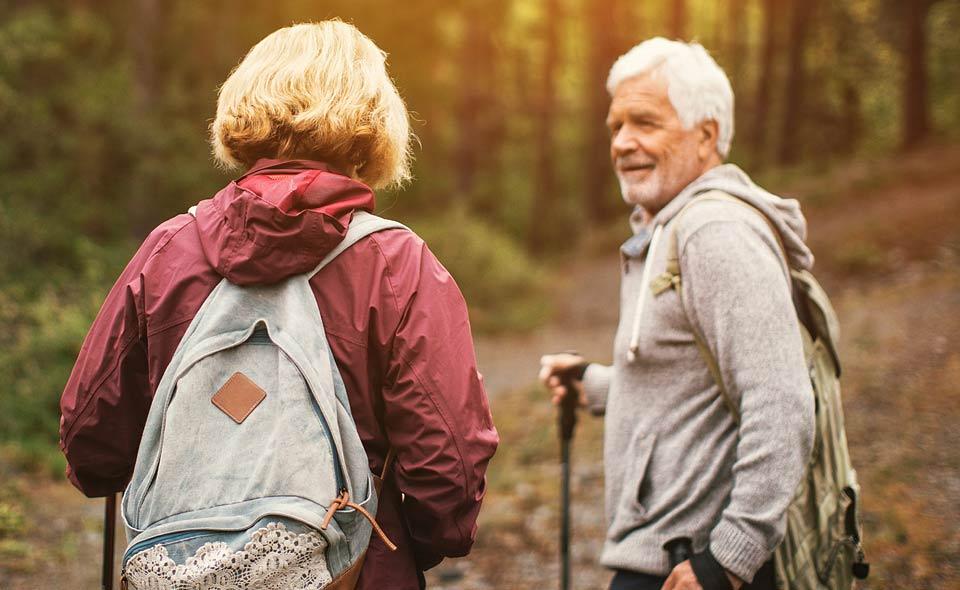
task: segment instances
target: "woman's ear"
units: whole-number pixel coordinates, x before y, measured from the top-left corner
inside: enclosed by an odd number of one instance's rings
[[[701,160],[706,160],[713,154],[717,152],[717,146],[719,130],[716,120],[706,120],[699,124],[699,130],[698,155]]]

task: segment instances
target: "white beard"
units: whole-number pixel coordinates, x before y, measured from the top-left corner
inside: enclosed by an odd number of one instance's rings
[[[647,209],[654,207],[660,199],[663,188],[663,179],[658,169],[655,169],[649,177],[643,181],[638,183],[631,183],[626,179],[618,174],[618,179],[623,200],[629,205],[638,205]]]
[[[628,205],[638,205],[649,212],[654,213],[660,210],[675,197],[691,182],[699,176],[695,166],[696,160],[685,161],[686,166],[673,165],[668,167],[663,163],[658,164],[644,180],[632,183],[627,179],[618,174],[622,197]]]

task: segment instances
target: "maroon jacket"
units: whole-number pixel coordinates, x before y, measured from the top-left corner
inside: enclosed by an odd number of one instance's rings
[[[373,534],[358,588],[403,590],[422,586],[422,572],[445,557],[467,555],[476,536],[476,521],[485,489],[485,469],[499,442],[476,363],[465,302],[453,279],[414,233],[393,228],[364,238],[333,260],[311,280],[331,348],[346,386],[352,411],[373,471],[380,471],[388,448],[396,449],[397,461],[387,479],[377,519],[399,549],[392,553]],[[373,210],[375,197],[368,187],[317,162],[261,160],[243,177],[198,206],[196,219],[185,213],[162,224],[149,235],[108,295],[82,347],[62,397],[60,435],[69,479],[88,496],[103,496],[122,489],[131,476],[142,431],[156,386],[197,310],[223,276],[240,285],[272,283],[311,270],[343,237],[354,210]]]

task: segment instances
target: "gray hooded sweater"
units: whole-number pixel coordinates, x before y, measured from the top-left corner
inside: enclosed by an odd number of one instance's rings
[[[694,552],[708,547],[720,565],[748,582],[783,538],[786,512],[805,468],[813,442],[814,403],[798,322],[791,300],[789,273],[771,225],[777,230],[792,268],[810,268],[814,259],[804,243],[805,225],[797,201],[779,198],[758,187],[738,167],[728,164],[711,169],[688,186],[645,226],[636,212],[630,219],[635,235],[623,245],[620,320],[615,340],[612,366],[590,364],[583,378],[591,410],[605,414],[604,452],[607,534],[600,562],[609,567],[663,575],[670,571],[663,543],[680,536],[692,537]],[[654,296],[649,281],[665,271],[668,244],[676,236],[687,316],[674,289]],[[691,332],[691,323],[704,336],[742,418],[738,426],[725,404]],[[747,202],[767,216],[769,224],[751,209],[730,201],[706,200],[691,205],[673,225],[677,213],[698,194],[717,189]]]

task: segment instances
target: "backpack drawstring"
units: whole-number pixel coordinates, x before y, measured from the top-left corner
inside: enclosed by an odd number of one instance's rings
[[[371,514],[361,506],[350,501],[349,493],[345,488],[336,499],[334,499],[328,508],[326,515],[320,527],[321,530],[326,530],[335,513],[340,510],[351,508],[355,510],[367,519],[370,523],[375,531],[390,551],[395,551],[398,547],[393,543],[390,540]]]

